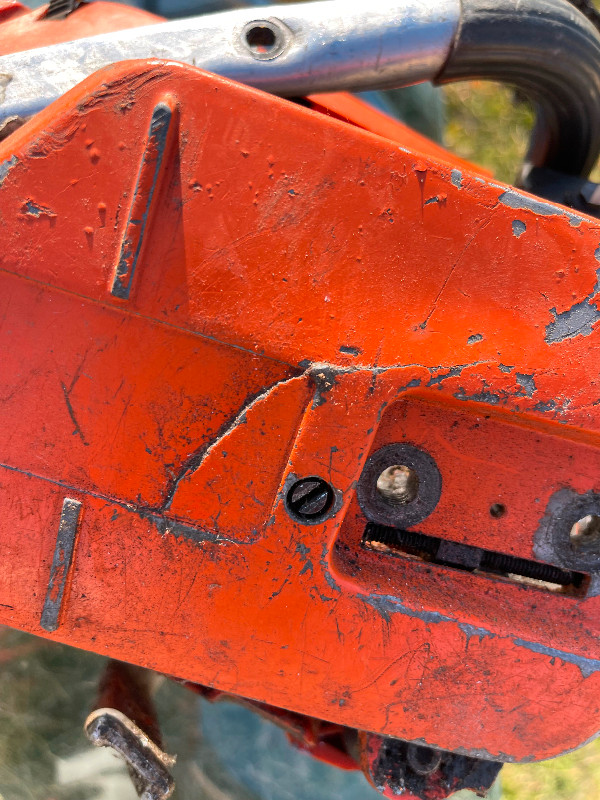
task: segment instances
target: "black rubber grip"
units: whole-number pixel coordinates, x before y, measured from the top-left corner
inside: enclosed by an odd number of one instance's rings
[[[474,79],[492,80],[510,84],[522,90],[537,107],[537,116],[525,167],[525,176],[531,166],[546,167],[568,175],[588,175],[600,153],[600,37],[593,24],[567,0],[462,0],[462,18],[452,52],[435,82],[439,84]]]

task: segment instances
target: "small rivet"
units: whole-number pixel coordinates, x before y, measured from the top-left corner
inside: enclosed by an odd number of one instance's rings
[[[252,57],[258,60],[271,60],[279,56],[283,51],[288,43],[289,37],[283,24],[276,20],[255,20],[246,24],[242,30],[241,39],[243,44]]]

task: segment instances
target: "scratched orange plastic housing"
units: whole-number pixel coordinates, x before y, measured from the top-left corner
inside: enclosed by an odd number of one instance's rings
[[[433,457],[443,481],[439,504],[415,529],[420,533],[535,561],[535,536],[556,493],[568,489],[578,496],[600,491],[600,395],[597,309],[599,224],[490,181],[423,140],[348,98],[321,98],[315,111],[179,64],[129,61],[95,74],[0,144],[0,203],[3,237],[0,259],[0,623],[220,689],[349,726],[506,761],[545,758],[580,745],[600,729],[599,597],[592,577],[585,593],[571,594],[362,548],[365,519],[355,492],[369,454],[390,443],[408,443]],[[285,507],[286,487],[301,476],[322,476],[337,493],[328,519],[308,526],[292,520]],[[584,309],[586,325],[568,327],[575,309]],[[498,519],[489,513],[495,503],[507,509]],[[75,536],[64,545],[70,518]]]

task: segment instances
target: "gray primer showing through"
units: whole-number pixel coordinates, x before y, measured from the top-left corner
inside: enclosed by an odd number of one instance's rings
[[[526,225],[522,220],[515,219],[512,223],[512,227],[513,235],[518,239],[526,230]]]
[[[0,164],[0,186],[2,185],[5,179],[12,168],[18,163],[18,159],[16,155],[13,155],[11,158],[1,163]]]
[[[458,170],[454,169],[451,173],[451,183],[460,190],[462,187],[462,173]]]
[[[517,645],[536,653],[549,656],[552,658],[558,658],[563,661],[576,665],[581,671],[583,677],[587,678],[596,672],[600,672],[600,660],[575,655],[568,652],[544,646],[536,643],[530,642],[516,638],[512,641]]]
[[[541,216],[563,216],[568,219],[571,226],[577,227],[582,223],[582,218],[560,207],[539,199],[526,196],[515,190],[504,191],[498,198],[499,202],[515,210],[529,210]]]
[[[41,627],[49,632],[55,632],[59,626],[60,614],[62,607],[66,585],[72,562],[78,526],[82,508],[82,503],[73,499],[65,498],[63,504],[57,536],[54,555],[51,567],[47,593],[40,620]]]
[[[390,622],[390,615],[394,613],[400,613],[410,617],[417,618],[428,624],[446,622],[457,623],[457,620],[437,612],[417,611],[406,606],[398,598],[388,595],[359,595],[359,598],[377,610],[386,621]],[[507,638],[517,646],[538,654],[560,659],[564,662],[576,665],[580,670],[583,677],[588,678],[593,674],[600,671],[600,660],[588,658],[518,638],[500,636],[501,640]],[[465,634],[467,641],[473,637],[479,638],[480,642],[485,638],[496,638],[497,634],[482,628],[463,623],[458,623],[459,629]]]
[[[586,337],[592,333],[592,327],[600,318],[600,312],[595,304],[590,303],[588,298],[558,315],[555,308],[550,310],[554,317],[554,321],[547,326],[545,339],[548,344],[560,343],[566,339],[581,335]]]
[[[600,266],[596,271],[597,280],[590,294],[583,300],[561,313],[557,313],[556,307],[550,310],[555,320],[547,325],[545,339],[548,344],[560,343],[566,339],[581,335],[586,337],[592,333],[592,326],[600,320],[600,310],[597,303],[592,300],[600,291]],[[600,246],[594,253],[596,260],[600,262]]]
[[[515,379],[518,385],[522,387],[527,395],[527,396],[531,397],[537,389],[533,375],[516,372],[515,375]]]

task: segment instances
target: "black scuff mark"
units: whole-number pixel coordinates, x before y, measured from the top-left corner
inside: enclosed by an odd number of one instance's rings
[[[301,542],[297,542],[296,545],[295,551],[299,556],[302,562],[303,562],[303,566],[299,574],[300,576],[309,571],[310,571],[311,577],[313,576],[314,570],[313,564],[310,558],[310,549],[306,545]]]
[[[564,663],[569,663],[574,665],[579,668],[582,676],[585,679],[600,671],[600,660],[578,655],[570,652],[545,646],[536,642],[526,641],[519,638],[514,638],[513,641],[516,646],[525,648],[532,652],[549,657],[551,659],[558,659]]]
[[[290,583],[289,579],[286,578],[281,585],[279,589],[274,592],[269,596],[269,600],[272,600],[278,596],[282,591],[286,585]]]
[[[331,589],[340,594],[343,592],[329,571],[328,558],[329,546],[327,542],[323,546],[322,552],[320,560],[320,565],[323,571],[323,575],[327,583]],[[329,598],[327,599],[331,600],[334,598]]]
[[[242,540],[232,539],[205,529],[197,528],[157,514],[148,509],[140,507],[133,507],[122,504],[127,510],[132,511],[139,517],[151,523],[161,536],[171,535],[177,538],[183,538],[196,544],[209,543],[219,544],[224,543],[240,545],[251,545],[258,534],[253,531],[253,538]]]
[[[324,603],[331,602],[335,601],[336,597],[331,597],[321,592],[316,585],[310,588],[310,596],[314,599],[318,597],[320,601]]]
[[[404,385],[397,390],[397,395],[399,395],[409,390],[409,389],[416,388],[421,386],[421,379],[417,378],[414,378]],[[384,409],[388,404],[387,402],[384,405]]]
[[[447,622],[456,624],[468,640],[473,637],[477,637],[481,641],[485,638],[496,638],[497,634],[492,631],[459,622],[455,618],[446,616],[438,612],[420,611],[407,607],[397,597],[378,595],[357,595],[358,599],[373,607],[382,617],[389,624],[391,614],[396,613],[419,619],[427,624],[435,624]],[[595,673],[600,671],[600,660],[577,655],[570,652],[547,647],[538,643],[512,637],[498,637],[513,642],[516,646],[541,655],[559,659],[564,662],[574,664],[581,670],[582,676],[586,678]]]
[[[551,399],[547,402],[539,401],[533,408],[533,410],[538,412],[547,413],[556,409],[556,404],[555,400]]]
[[[495,638],[496,634],[485,629],[480,628],[467,623],[458,623],[458,627],[466,635],[466,643],[468,644],[471,638],[478,637],[480,644],[484,638]]]
[[[158,534],[162,536],[171,535],[177,538],[183,538],[197,544],[206,543],[243,545],[248,546],[254,544],[258,536],[256,531],[252,531],[252,538],[248,537],[242,540],[227,537],[220,534],[180,522],[178,520],[157,514],[155,510],[148,507],[116,499],[98,492],[86,490],[85,496],[100,500],[125,512],[131,513],[154,526]],[[81,494],[81,489],[66,482],[49,478],[28,470],[21,469],[0,462],[0,468],[38,480],[51,485],[60,487],[65,490]]]
[[[433,611],[417,610],[404,605],[400,599],[393,596],[372,594],[374,595],[357,595],[358,599],[374,608],[387,623],[390,622],[392,614],[399,613],[406,616],[419,619],[426,623],[457,622],[454,618]]]
[[[384,401],[378,410],[377,418],[376,419],[378,425],[380,423],[384,412],[388,406],[390,404],[386,401]]]
[[[472,394],[467,394],[465,389],[461,386],[453,396],[462,401],[472,401],[496,406],[501,404],[512,398],[526,397],[531,397],[537,390],[533,374],[520,373],[516,373],[516,381],[521,390],[515,391],[500,390],[496,392],[490,390],[491,388],[488,383],[484,380],[482,390]],[[512,367],[501,370],[504,372],[509,372]]]
[[[390,616],[392,612],[399,610],[394,608],[387,598],[383,598],[378,596],[372,596],[358,595],[358,598],[375,609],[385,621],[386,623],[390,623],[391,619]]]
[[[371,397],[374,393],[377,383],[378,375],[379,373],[375,370],[373,370],[369,387],[367,393],[367,397]]]
[[[315,393],[312,404],[312,408],[316,408],[327,402],[327,393],[337,384],[337,376],[340,371],[328,365],[323,364],[319,365],[314,365],[309,373],[311,378],[315,385]]]
[[[339,353],[346,354],[354,356],[359,356],[363,351],[357,347],[343,345],[339,347]]]
[[[434,367],[422,365],[403,365],[406,367],[418,367],[429,370],[431,377],[425,387],[431,387],[436,385],[440,386],[445,380],[460,376],[464,370],[494,363],[487,360],[477,360],[472,362],[450,366],[446,365],[442,365]]]
[[[61,381],[61,385],[68,413],[71,420],[74,426],[73,435],[76,435],[80,437],[82,442],[85,446],[89,446],[89,443],[86,439],[82,431],[74,410],[74,408],[71,402],[70,395],[76,381],[74,381],[69,388]]]
[[[425,206],[432,204],[434,204],[440,202],[440,198],[436,195],[426,200],[423,204]]]

